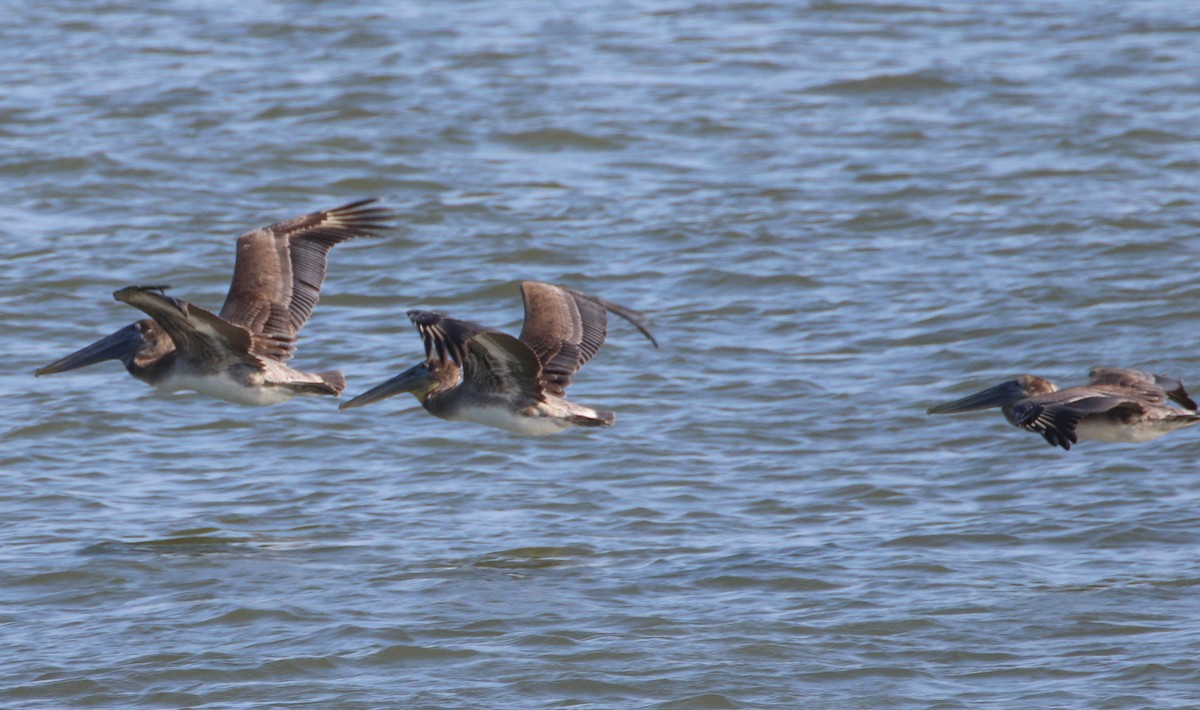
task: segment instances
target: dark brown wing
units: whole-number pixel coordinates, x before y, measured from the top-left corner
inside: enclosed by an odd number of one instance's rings
[[[1071,388],[1046,395],[1022,400],[1013,405],[1012,414],[1013,423],[1017,426],[1042,435],[1051,446],[1060,446],[1066,450],[1078,440],[1076,431],[1079,424],[1085,417],[1102,415],[1124,421],[1145,411],[1140,403],[1124,398],[1088,388]]]
[[[574,374],[595,355],[606,339],[607,313],[611,312],[630,322],[657,347],[657,343],[646,327],[641,314],[617,304],[564,287],[545,283],[528,281],[520,283],[525,309],[525,318],[519,340],[530,347],[542,365],[542,384],[547,392],[556,396],[563,396]]]
[[[463,385],[470,390],[489,395],[500,395],[517,401],[518,406],[529,406],[544,400],[543,389],[540,378],[541,366],[532,350],[525,344],[513,336],[498,331],[487,331],[475,335],[468,343],[466,354],[462,364]]]
[[[363,200],[332,209],[315,212],[248,232],[237,240],[237,252],[232,283],[219,315],[225,320],[276,340],[283,349],[282,360],[290,357],[296,336],[309,317],[318,299],[325,276],[328,252],[335,245],[352,238],[371,235],[388,227],[389,210],[376,205],[374,200]]]
[[[256,351],[270,346],[257,344],[255,336],[244,327],[230,323],[201,307],[165,295],[160,288],[131,286],[113,293],[115,299],[129,304],[145,312],[159,324],[171,339],[180,355],[193,362],[210,363],[215,367],[231,359],[262,370],[263,364]]]
[[[541,365],[531,348],[516,338],[501,332],[489,330],[479,324],[447,317],[432,311],[411,310],[407,314],[417,328],[423,339],[427,363],[443,364],[452,362],[462,368],[463,388],[482,394],[499,395],[523,400],[522,405],[534,404],[543,400],[543,392],[540,380]]]
[[[1193,411],[1197,410],[1197,405],[1188,395],[1181,381],[1175,378],[1132,369],[1095,367],[1089,373],[1089,386],[1120,394],[1121,392],[1144,399],[1149,402],[1160,403],[1168,398],[1183,407]]]
[[[477,334],[488,330],[479,324],[448,317],[434,311],[410,310],[406,314],[416,327],[422,338],[427,362],[443,364],[450,361],[462,366],[470,339]]]

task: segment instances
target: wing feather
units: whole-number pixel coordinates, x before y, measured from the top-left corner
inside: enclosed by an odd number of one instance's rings
[[[331,209],[314,212],[248,232],[238,238],[233,280],[219,316],[231,323],[245,327],[252,333],[270,338],[277,344],[272,350],[282,355],[263,355],[286,361],[293,350],[297,334],[309,318],[318,300],[326,273],[328,253],[333,246],[353,238],[372,235],[391,226],[387,221],[391,211],[377,205],[375,200],[362,200]]]
[[[618,304],[565,287],[541,282],[525,281],[520,284],[525,308],[525,319],[519,339],[533,351],[542,367],[542,385],[547,392],[556,396],[563,396],[574,374],[593,357],[604,343],[607,329],[607,313],[611,312],[630,322],[657,347],[657,342],[650,333],[641,314]]]
[[[487,330],[484,326],[472,322],[451,318],[433,311],[411,310],[406,314],[416,327],[423,340],[426,361],[430,363],[444,364],[448,362],[452,362],[462,367],[469,341],[477,334]]]
[[[157,322],[172,340],[181,356],[194,362],[207,363],[223,363],[232,358],[257,369],[263,369],[264,365],[257,353],[258,350],[270,350],[269,343],[256,343],[256,337],[244,327],[231,323],[196,305],[165,295],[160,288],[131,286],[114,292],[115,299],[129,304],[143,311]]]
[[[477,334],[469,341],[466,355],[463,361],[463,382],[472,390],[514,399],[519,406],[530,406],[544,400],[543,389],[540,378],[541,366],[533,351],[525,344],[513,336],[498,331],[488,331]]]
[[[536,404],[544,399],[540,376],[541,364],[530,347],[516,338],[501,332],[490,330],[479,324],[452,318],[431,311],[411,310],[407,314],[418,330],[423,340],[427,363],[440,366],[451,362],[461,368],[464,387],[483,394],[517,397],[523,405]]]
[[[1119,394],[1133,395],[1152,403],[1161,403],[1168,399],[1191,411],[1196,411],[1197,405],[1189,396],[1180,380],[1175,378],[1132,369],[1095,367],[1089,373],[1089,386]]]
[[[1020,401],[1013,405],[1013,423],[1017,426],[1042,435],[1051,446],[1060,446],[1067,450],[1078,441],[1077,430],[1079,423],[1085,418],[1099,415],[1125,422],[1134,417],[1145,412],[1144,407],[1136,401],[1099,391],[1074,393],[1071,389],[1059,391],[1042,397],[1034,397]]]
[[[1065,450],[1069,450],[1072,444],[1077,442],[1076,428],[1083,417],[1083,413],[1072,409],[1034,403],[1027,400],[1014,405],[1014,420],[1018,427],[1040,434],[1052,446],[1060,446]]]

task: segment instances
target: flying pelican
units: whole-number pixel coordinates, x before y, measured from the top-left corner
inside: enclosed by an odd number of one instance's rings
[[[166,295],[162,286],[131,286],[115,291],[113,297],[150,315],[78,351],[35,371],[40,376],[74,369],[117,358],[132,376],[163,391],[191,389],[236,403],[263,405],[283,402],[298,394],[338,396],[346,384],[340,371],[307,373],[285,365],[294,351],[296,337],[315,307],[325,275],[328,251],[338,243],[388,228],[389,211],[369,198],[325,211],[319,211],[248,232],[238,239],[232,283],[219,315],[187,302]]]
[[[573,375],[594,356],[605,340],[608,311],[628,320],[658,348],[639,313],[608,301],[561,286],[525,280],[520,286],[525,307],[525,320],[519,337],[430,311],[410,310],[407,314],[424,340],[425,361],[339,406],[340,410],[369,404],[402,392],[411,392],[431,415],[451,421],[469,421],[525,435],[538,436],[555,433],[571,426],[606,427],[615,423],[615,412],[590,408],[568,401],[564,395]]]
[[[1152,440],[1168,433],[1200,422],[1196,403],[1189,397],[1180,380],[1131,369],[1097,367],[1090,370],[1088,384],[1059,390],[1052,382],[1032,375],[1021,375],[1012,380],[958,400],[930,407],[928,414],[955,413],[999,406],[1010,424],[1042,435],[1049,444],[1067,450],[1080,439],[1114,442],[1140,442]],[[1169,400],[1179,406],[1170,406]]]

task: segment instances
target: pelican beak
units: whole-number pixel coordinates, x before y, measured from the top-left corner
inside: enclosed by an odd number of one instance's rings
[[[98,341],[37,370],[34,376],[39,376],[62,372],[84,367],[107,360],[114,359],[124,360],[135,355],[144,341],[136,322]]]
[[[927,414],[936,414],[957,413],[1006,406],[1015,402],[1022,398],[1023,394],[1019,382],[1012,380],[957,400],[933,406],[927,409]]]
[[[403,392],[411,392],[418,394],[427,391],[437,382],[424,362],[417,365],[352,399],[343,403],[339,407],[339,411],[367,405]]]

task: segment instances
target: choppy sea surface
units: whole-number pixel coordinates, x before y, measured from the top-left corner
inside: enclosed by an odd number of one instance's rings
[[[997,413],[929,418],[924,408],[1028,371],[1073,385],[1094,365],[1142,367],[1200,385],[1200,81],[1200,5],[1184,2],[762,1],[470,2],[12,2],[0,34],[0,263],[0,396],[0,707],[733,708],[1196,707],[1200,702],[1200,428],[1141,445],[1086,442],[1067,453],[1008,426]],[[422,348],[403,311],[427,307],[516,331],[522,278],[564,283],[646,312],[662,349],[614,318],[604,350],[575,378],[573,400],[618,411],[617,426],[534,439],[431,418],[408,396],[339,414],[332,399],[303,398],[270,408],[247,408],[191,394],[158,395],[112,363],[35,380],[33,370],[141,316],[109,295],[126,284],[169,283],[177,296],[217,309],[228,285],[236,235],[259,225],[373,194],[395,209],[399,230],[335,248],[322,299],[299,344],[297,367],[345,370],[352,395],[418,361]]]

